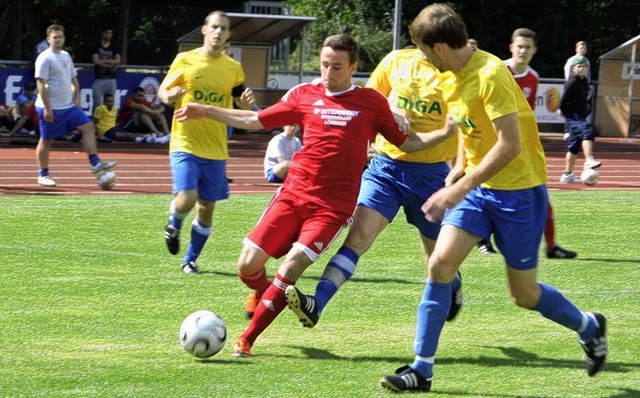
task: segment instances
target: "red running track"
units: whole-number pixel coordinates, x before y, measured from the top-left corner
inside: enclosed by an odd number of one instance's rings
[[[118,175],[118,185],[111,191],[100,190],[96,185],[95,176],[91,173],[85,152],[79,143],[55,142],[50,158],[50,171],[58,185],[52,188],[41,187],[37,183],[37,167],[35,159],[35,140],[8,140],[0,141],[0,195],[119,194],[171,194],[171,182],[167,145],[158,145],[127,143],[99,143],[99,151],[103,159],[119,161],[115,170]],[[591,188],[581,184],[560,184],[558,181],[563,170],[566,145],[559,134],[543,134],[542,140],[547,156],[550,189],[577,190],[597,189],[618,190],[640,189],[640,139],[630,138],[598,138],[595,145],[595,156],[604,164],[599,170],[600,182]],[[229,177],[235,180],[230,185],[231,194],[274,192],[279,185],[265,182],[263,175],[263,158],[270,135],[265,134],[251,134],[234,137],[229,143],[230,157],[227,168]],[[581,170],[583,158],[579,157],[576,163],[576,170]]]

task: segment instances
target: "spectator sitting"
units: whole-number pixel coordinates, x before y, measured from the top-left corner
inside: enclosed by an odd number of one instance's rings
[[[21,116],[26,110],[26,108],[35,102],[37,96],[35,83],[31,82],[27,82],[24,86],[23,90],[16,99],[16,104],[18,105]]]
[[[302,144],[300,139],[296,135],[300,130],[299,125],[294,124],[285,126],[283,131],[272,138],[269,143],[265,154],[264,163],[265,177],[268,182],[277,183],[282,183],[288,174],[290,163],[295,153],[301,150]]]
[[[170,134],[168,124],[164,115],[165,106],[159,105],[155,105],[145,99],[144,90],[141,86],[133,89],[133,94],[126,99],[122,105],[117,120],[118,126],[123,128],[130,132],[137,133],[153,133],[157,137],[161,137]]]
[[[11,115],[11,108],[4,105],[5,104],[0,104],[0,132],[6,132],[11,131],[15,124],[13,117]]]
[[[102,104],[97,107],[93,115],[93,120],[96,127],[96,134],[98,141],[105,142],[110,142],[114,140],[118,141],[143,142],[152,135],[148,134],[134,133],[128,131],[123,128],[116,125],[117,113],[114,97],[111,93],[104,95]]]
[[[8,136],[11,137],[18,133],[28,134],[33,135],[39,134],[39,121],[37,113],[35,107],[35,100],[26,106],[20,118],[16,120],[14,125],[10,132],[9,132]]]

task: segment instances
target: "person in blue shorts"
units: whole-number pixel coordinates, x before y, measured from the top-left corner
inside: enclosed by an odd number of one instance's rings
[[[93,174],[115,167],[116,162],[106,162],[99,159],[93,123],[80,107],[80,88],[74,63],[69,53],[63,49],[65,40],[64,27],[60,25],[50,25],[47,30],[47,40],[49,44],[49,48],[40,53],[35,62],[35,77],[39,94],[36,100],[35,105],[39,120],[40,136],[36,150],[36,156],[39,168],[38,184],[51,188],[57,184],[50,175],[48,167],[50,149],[55,138],[62,137],[75,128],[81,132],[83,146],[88,155]]]
[[[442,220],[442,226],[433,252],[428,261],[428,280],[417,311],[417,321],[413,348],[415,356],[411,365],[400,367],[394,374],[380,378],[381,386],[396,391],[430,391],[437,347],[451,304],[452,285],[461,264],[480,240],[493,234],[507,266],[508,287],[513,301],[517,306],[537,312],[546,318],[576,332],[586,355],[586,374],[593,376],[601,370],[607,356],[606,319],[602,314],[582,312],[558,290],[537,280],[538,253],[545,223],[548,204],[546,161],[533,111],[511,73],[499,58],[481,50],[469,47],[466,27],[461,17],[447,4],[435,3],[424,8],[408,28],[413,41],[440,71],[448,73],[441,85],[449,112],[460,128],[460,150],[444,187],[430,197],[422,207],[426,218],[433,222]]]
[[[288,287],[286,293],[288,305],[305,327],[314,327],[328,302],[354,273],[360,258],[370,248],[377,237],[402,208],[407,222],[417,228],[424,257],[428,259],[432,252],[440,229],[440,221],[432,222],[425,219],[421,209],[422,204],[434,193],[443,187],[450,169],[448,163],[457,153],[457,136],[442,140],[434,140],[429,148],[406,154],[378,133],[374,145],[377,155],[371,159],[362,177],[361,187],[352,224],[345,242],[327,264],[313,296],[305,295],[294,285]],[[446,118],[446,106],[443,99],[438,70],[426,59],[425,54],[417,48],[392,51],[382,60],[368,80],[367,86],[375,89],[387,97],[399,125],[403,130],[434,131],[443,126]],[[462,306],[462,290],[459,276],[452,292],[453,305],[447,319],[453,320]]]
[[[201,274],[196,262],[213,230],[213,214],[216,202],[229,198],[229,188],[226,172],[226,163],[229,156],[227,126],[211,119],[193,120],[179,123],[174,116],[171,127],[170,156],[174,198],[169,205],[169,217],[164,236],[168,251],[175,256],[179,252],[182,223],[195,206],[195,216],[191,224],[191,239],[181,265],[182,272],[189,274]],[[203,46],[177,55],[159,89],[158,96],[162,102],[180,108],[190,102],[232,108],[234,99],[242,109],[251,109],[255,104],[255,97],[251,89],[244,87],[245,74],[241,64],[224,53],[224,45],[230,37],[230,20],[227,14],[221,11],[214,11],[208,14],[201,29],[203,36]]]

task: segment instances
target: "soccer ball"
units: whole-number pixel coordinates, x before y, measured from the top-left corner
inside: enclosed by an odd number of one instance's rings
[[[590,186],[597,184],[599,180],[599,176],[598,172],[592,169],[586,169],[582,172],[581,177],[581,179],[584,184]]]
[[[180,326],[179,336],[182,347],[188,352],[198,358],[208,358],[218,353],[225,346],[227,335],[227,331],[226,326],[222,318],[212,311],[205,310],[201,310],[193,313],[186,317]]]
[[[97,185],[104,190],[110,190],[114,188],[117,182],[117,176],[115,172],[108,170],[103,171],[99,172],[96,178]]]

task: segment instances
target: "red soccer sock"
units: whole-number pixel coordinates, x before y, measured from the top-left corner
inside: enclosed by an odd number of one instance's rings
[[[255,291],[256,298],[261,298],[265,292],[269,287],[271,285],[271,281],[267,278],[264,266],[260,271],[252,275],[245,276],[238,274],[239,279],[247,286],[251,289]]]
[[[277,274],[270,286],[264,293],[256,310],[249,326],[240,337],[246,338],[252,345],[257,338],[275,319],[283,310],[286,306],[285,294],[285,290],[288,285],[292,285],[295,283],[288,280]]]
[[[546,223],[544,231],[545,241],[546,239],[547,250],[552,250],[555,246],[555,218],[554,214],[553,209],[549,201],[547,216]]]

